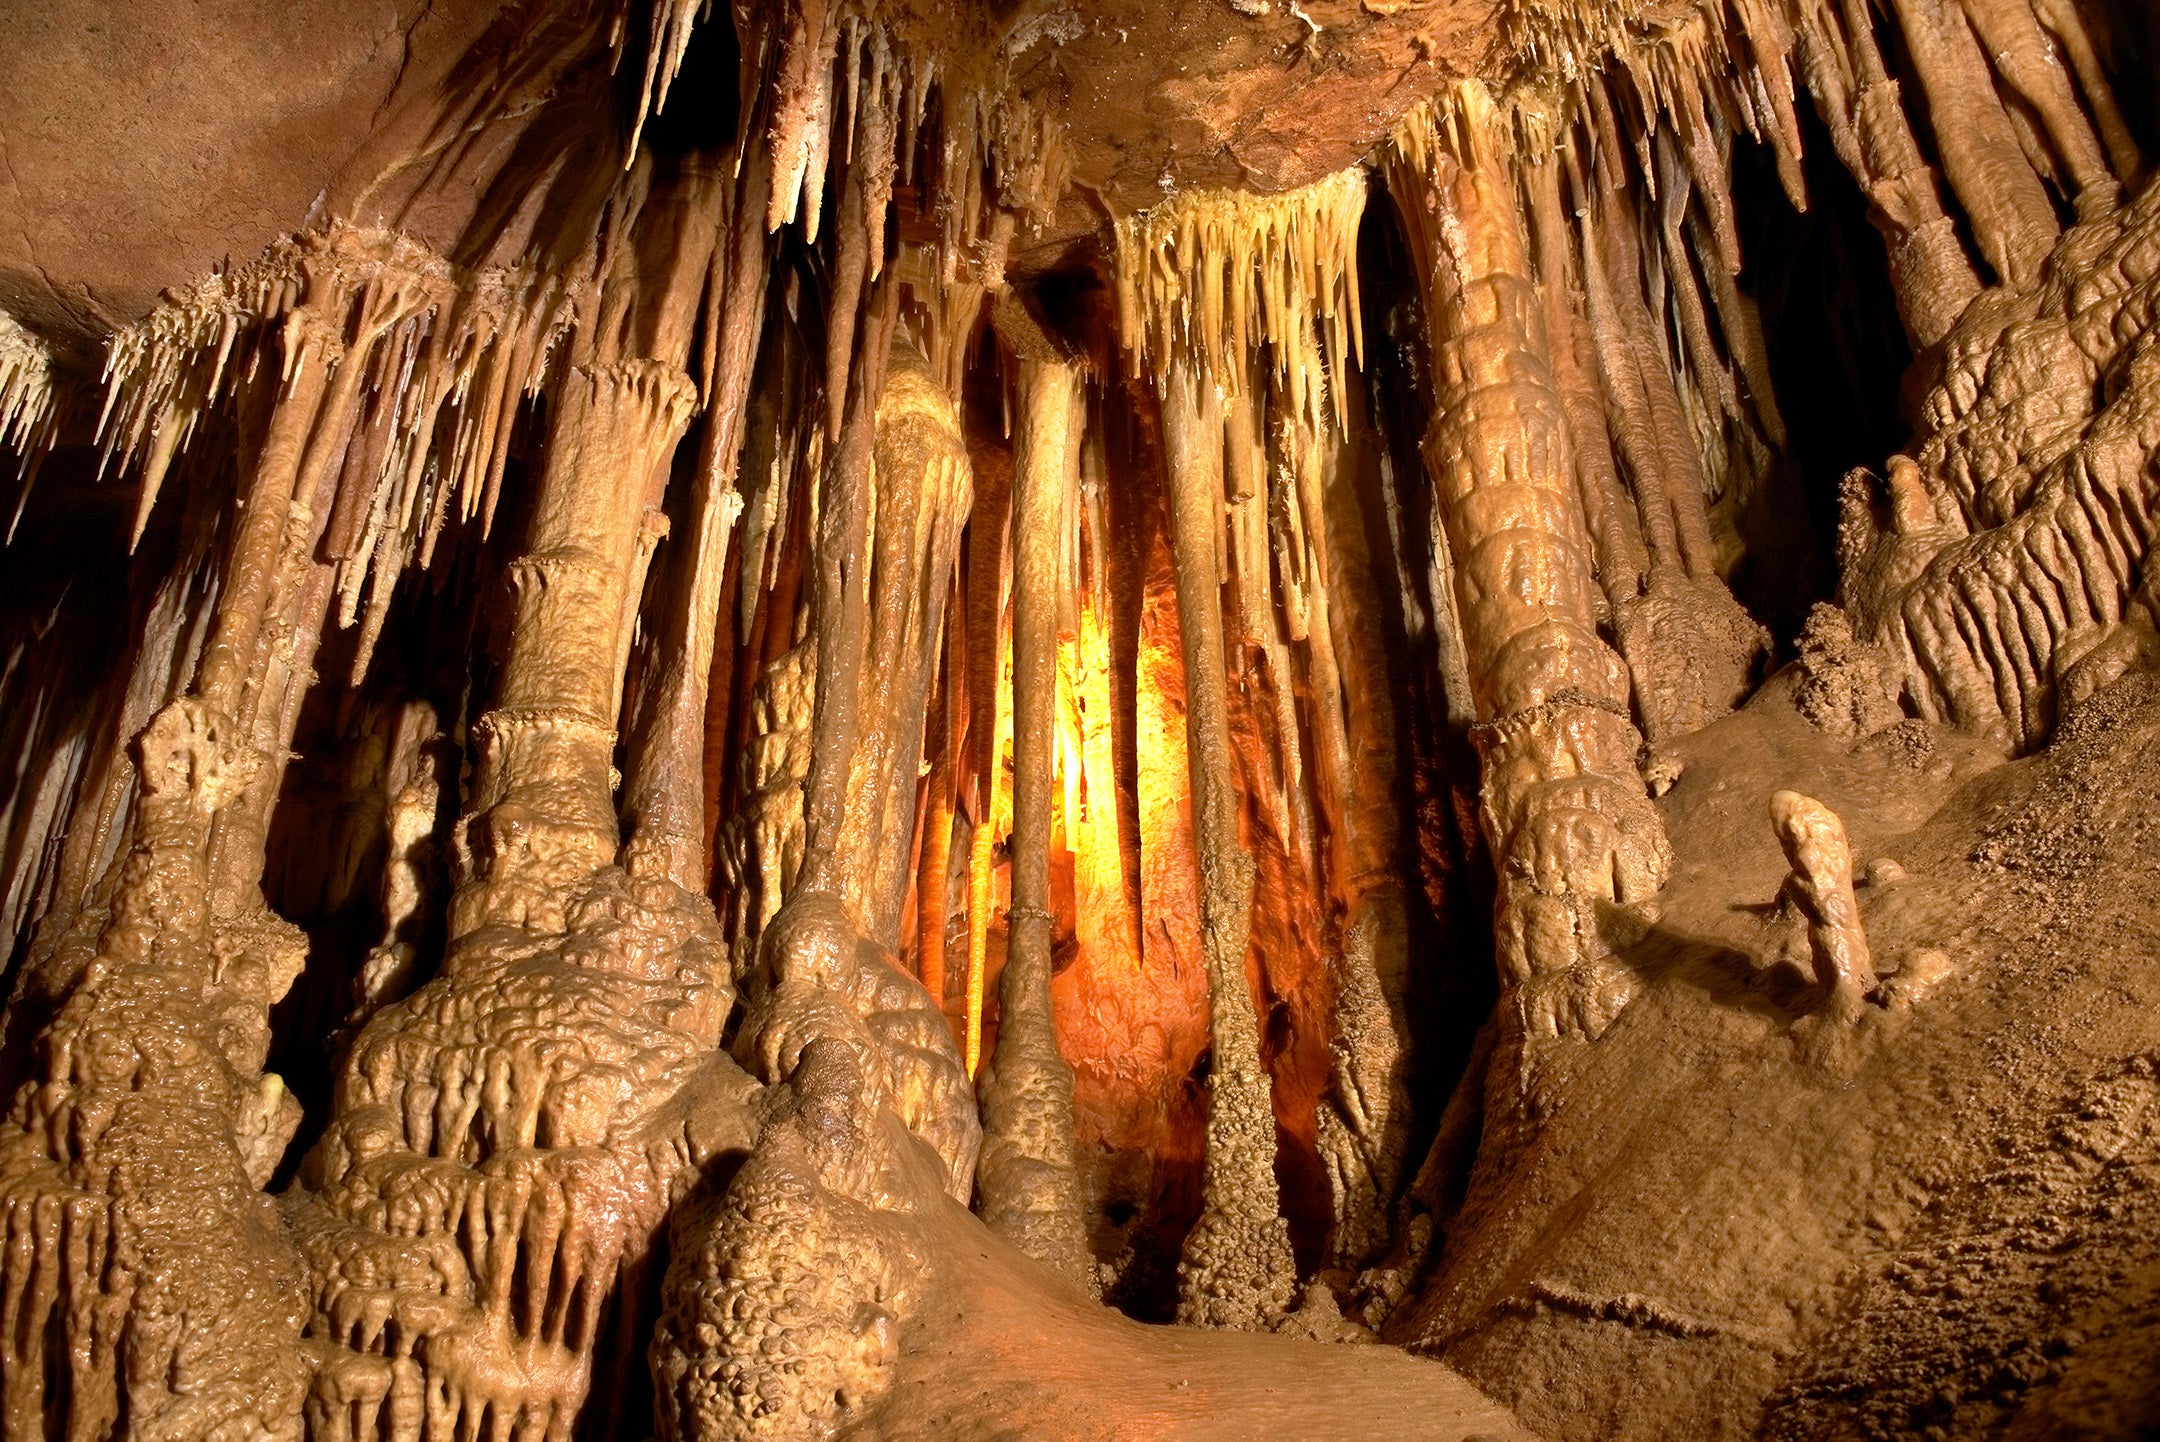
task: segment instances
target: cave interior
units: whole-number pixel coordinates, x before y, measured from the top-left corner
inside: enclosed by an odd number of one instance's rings
[[[691,1439],[2124,1439],[2160,1436],[2160,10],[2145,0],[731,0],[54,0],[11,7],[0,99],[0,1442],[687,1442]]]

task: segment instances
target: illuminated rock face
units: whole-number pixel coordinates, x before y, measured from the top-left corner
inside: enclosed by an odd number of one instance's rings
[[[1678,6],[1119,1],[1091,7],[613,0],[385,7],[381,36],[303,10],[312,50],[237,14],[63,3],[22,21],[0,110],[12,185],[0,258],[0,911],[11,947],[0,1046],[0,1439],[1546,1436],[2137,1436],[2155,1427],[2152,1063],[2160,1048],[2155,532],[2160,433],[2156,28],[2141,7],[2048,0],[1693,0]]]

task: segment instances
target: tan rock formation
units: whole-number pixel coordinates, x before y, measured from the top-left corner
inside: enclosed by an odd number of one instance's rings
[[[2135,1436],[2157,1428],[2153,1238],[2160,607],[2151,557],[2160,451],[2160,184],[2146,173],[2160,25],[2130,0],[1054,0],[386,1],[363,14],[56,0],[13,17],[0,67],[0,978],[0,1440],[1341,1437]]]
[[[1861,1016],[1868,993],[1875,988],[1875,972],[1853,889],[1853,858],[1843,825],[1834,812],[1813,799],[1791,791],[1777,791],[1769,800],[1770,817],[1792,870],[1785,892],[1806,921],[1816,980],[1823,990],[1827,1012],[1836,1020],[1849,1023]]]
[[[999,1041],[980,1078],[984,1139],[977,1179],[984,1223],[1015,1247],[1085,1288],[1094,1278],[1073,1156],[1072,1071],[1058,1050],[1050,987],[1053,914],[1049,909],[1049,852],[1056,722],[1059,595],[1070,583],[1062,568],[1063,515],[1077,498],[1079,430],[1086,417],[1078,367],[1056,355],[1038,333],[1021,377],[1022,411],[1012,510],[1015,561],[1013,610],[1014,814],[1007,960],[1001,977]]]
[[[1596,1034],[1614,1000],[1589,982],[1564,998],[1555,983],[1608,954],[1599,906],[1636,904],[1655,894],[1669,865],[1664,835],[1633,768],[1638,736],[1629,720],[1624,667],[1595,632],[1590,562],[1563,407],[1553,383],[1519,212],[1494,148],[1500,140],[1490,99],[1482,87],[1469,84],[1400,137],[1393,175],[1408,232],[1415,236],[1428,314],[1456,318],[1434,336],[1438,411],[1424,445],[1468,647],[1483,767],[1483,827],[1503,874],[1497,926],[1502,973],[1513,986],[1542,979],[1536,1005],[1542,1029]]]

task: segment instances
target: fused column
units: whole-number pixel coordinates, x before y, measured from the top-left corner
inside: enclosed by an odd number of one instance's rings
[[[1187,692],[1187,730],[1210,1022],[1210,1094],[1201,1214],[1186,1240],[1179,1266],[1179,1319],[1203,1325],[1265,1329],[1289,1310],[1294,1269],[1274,1175],[1274,1118],[1245,965],[1254,882],[1254,862],[1239,842],[1239,805],[1229,731],[1220,575],[1223,520],[1223,422],[1214,388],[1179,357],[1158,377],[1170,469],[1172,544]]]
[[[1512,187],[1493,153],[1492,104],[1481,86],[1469,82],[1400,131],[1389,175],[1420,258],[1433,339],[1437,413],[1424,445],[1468,644],[1486,834],[1502,872],[1497,941],[1504,978],[1510,984],[1563,975],[1606,954],[1599,908],[1643,902],[1661,888],[1670,864],[1670,849],[1633,764],[1640,740],[1627,715],[1627,673],[1596,634],[1587,530],[1575,489],[1569,435],[1551,369]],[[1544,1024],[1594,1032],[1602,1025],[1603,1006],[1585,995],[1582,1007],[1541,1014]]]
[[[1014,801],[1009,939],[1000,989],[999,1029],[995,1053],[980,1082],[984,1116],[984,1141],[978,1179],[983,1220],[1026,1253],[1086,1287],[1093,1283],[1078,1180],[1073,1166],[1073,1071],[1058,1050],[1051,996],[1053,913],[1050,908],[1049,865],[1057,736],[1059,598],[1071,581],[1062,564],[1064,512],[1076,482],[1083,404],[1077,365],[1050,353],[1023,356],[1021,411],[1012,508],[1014,571],[1013,670]],[[1032,329],[1014,320],[1004,329],[1023,335]],[[1046,337],[1036,334],[1038,352],[1050,352]]]

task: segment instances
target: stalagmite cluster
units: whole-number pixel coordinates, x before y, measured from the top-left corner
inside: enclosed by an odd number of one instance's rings
[[[128,301],[103,228],[49,218],[57,80],[0,87],[20,250],[0,257],[0,919],[9,945],[0,1060],[0,1438],[677,1439],[1171,1435],[1796,1436],[1914,1356],[1983,1345],[1960,1311],[1850,1340],[1949,1216],[1976,1238],[2054,1167],[1964,1148],[1939,1100],[2007,1056],[1999,1125],[2049,1134],[2044,1098],[2143,1087],[2158,1002],[2139,746],[2160,668],[2160,180],[2160,28],[2111,0],[1623,0],[945,6],[922,0],[453,0],[396,10],[404,60],[295,59],[292,86],[344,98],[270,138],[318,198],[268,219],[205,183],[198,217],[225,239]],[[1853,1435],[2143,1435],[2151,1368],[2073,1363],[2073,1343]],[[2151,1343],[2149,1210],[2128,1181],[2083,1223],[2095,1260],[1999,1267],[1997,1313],[2071,1309],[2119,1360]],[[2080,971],[2046,935],[2105,914],[2122,923],[2122,974]],[[2150,1128],[2128,1104],[2078,1186],[2149,1168]],[[65,0],[24,45],[46,62],[104,32]],[[143,0],[109,23],[183,66],[168,7]]]

